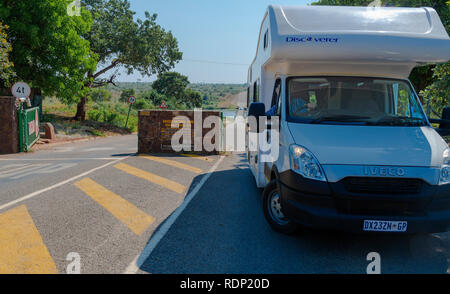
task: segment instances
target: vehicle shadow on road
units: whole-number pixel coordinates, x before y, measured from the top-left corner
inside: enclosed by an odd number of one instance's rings
[[[365,274],[369,263],[366,256],[373,251],[381,255],[381,273],[448,273],[450,258],[450,239],[448,234],[396,235],[370,234],[351,234],[334,231],[306,229],[294,235],[288,236],[274,232],[265,220],[261,208],[261,199],[250,171],[247,165],[245,155],[239,154],[228,160],[213,174],[170,228],[150,254],[145,249],[138,261],[141,270],[150,273],[181,273],[186,274],[205,273],[258,274],[271,273],[278,274],[321,273],[348,273]],[[189,191],[192,191],[201,180],[202,174],[193,180]],[[164,226],[164,221],[158,229]]]

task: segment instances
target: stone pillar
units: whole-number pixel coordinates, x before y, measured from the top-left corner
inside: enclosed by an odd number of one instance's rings
[[[200,131],[196,138],[194,135],[194,128],[196,128],[194,111],[172,111],[150,110],[139,110],[138,131],[138,153],[175,153],[172,149],[171,144],[171,140],[174,133],[179,132],[180,128],[177,129],[171,128],[171,123],[174,118],[182,116],[186,118],[190,121],[191,127],[187,134],[191,139],[191,152],[206,154],[218,154],[219,150],[207,151],[203,148],[202,142],[206,134],[216,127],[221,128],[221,126],[214,126],[211,128],[207,128],[203,127],[206,118],[210,116],[215,116],[218,120],[217,124],[221,124],[220,117],[221,113],[218,111],[205,111],[201,112],[201,125],[197,126],[199,131]],[[196,139],[198,140],[201,150],[196,151],[194,144]],[[214,137],[213,144],[216,139],[219,147],[220,145],[220,134],[218,134],[218,138]]]
[[[18,122],[18,112],[16,106],[16,98],[11,96],[0,96],[0,154],[19,153],[19,145]]]

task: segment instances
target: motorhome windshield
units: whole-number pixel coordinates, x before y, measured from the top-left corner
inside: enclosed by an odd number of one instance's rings
[[[375,78],[355,77],[316,77],[308,78],[288,78],[287,96],[288,106],[287,104],[288,121],[301,123],[320,124],[339,124],[385,126],[423,126],[428,124],[419,102],[409,83],[401,80],[395,80]]]

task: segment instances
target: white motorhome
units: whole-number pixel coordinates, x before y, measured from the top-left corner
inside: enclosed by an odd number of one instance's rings
[[[447,62],[450,58],[450,39],[436,11],[431,8],[390,8],[313,6],[301,7],[269,6],[262,22],[256,56],[248,72],[248,85],[249,117],[271,116],[279,118],[279,155],[271,161],[261,161],[261,151],[248,151],[248,160],[258,188],[263,188],[263,209],[268,222],[275,230],[286,233],[293,232],[299,225],[330,228],[358,232],[366,231],[407,233],[448,231],[450,227],[450,163],[449,146],[431,125],[423,109],[421,102],[408,77],[414,67],[426,64]]]

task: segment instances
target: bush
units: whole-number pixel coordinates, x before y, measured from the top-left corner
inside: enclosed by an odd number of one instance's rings
[[[133,106],[134,109],[139,109],[137,110],[146,109],[150,109],[154,108],[150,101],[149,101],[145,99],[139,98],[141,99],[137,99],[136,103]]]
[[[98,110],[94,109],[87,111],[88,118],[91,120],[99,122],[102,116],[104,114]]]

